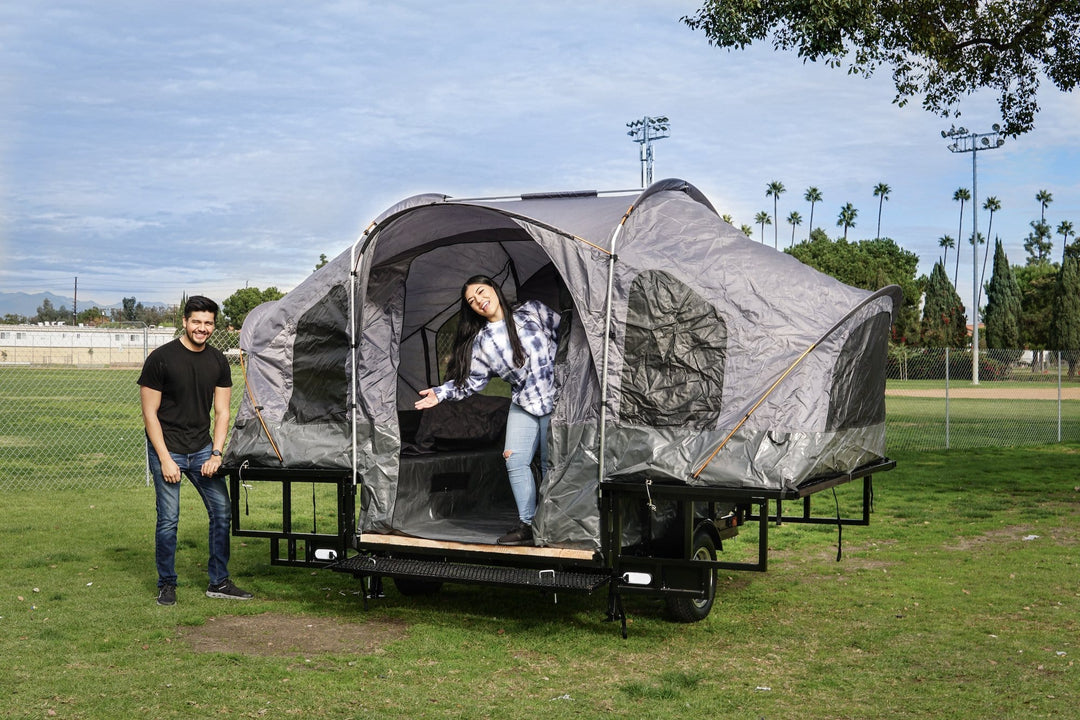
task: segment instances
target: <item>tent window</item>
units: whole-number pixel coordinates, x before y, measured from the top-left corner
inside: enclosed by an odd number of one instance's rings
[[[621,416],[624,421],[649,426],[686,426],[699,428],[710,427],[717,419],[721,406],[728,335],[724,319],[713,306],[665,271],[646,271],[635,277],[628,298],[623,371],[621,381]]]
[[[879,313],[863,323],[850,334],[843,346],[834,368],[826,430],[832,431],[876,425],[885,422],[885,369],[887,357],[887,345],[891,324],[891,314]]]
[[[346,393],[342,390],[348,387],[346,364],[349,349],[347,292],[344,286],[338,284],[318,303],[305,312],[297,322],[293,352],[293,370],[294,386],[287,417],[295,417],[298,423],[327,422],[343,422],[348,412],[345,405]]]

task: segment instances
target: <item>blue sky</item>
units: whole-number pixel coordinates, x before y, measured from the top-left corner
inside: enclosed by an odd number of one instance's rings
[[[993,95],[970,97],[955,122],[927,114],[916,103],[897,108],[888,70],[868,80],[761,47],[735,52],[716,49],[678,20],[700,4],[679,0],[397,2],[139,1],[36,2],[11,0],[0,7],[0,291],[71,293],[77,275],[80,298],[111,305],[125,296],[175,303],[185,291],[223,299],[244,285],[290,290],[312,271],[321,254],[337,256],[386,206],[421,191],[462,197],[553,190],[634,188],[641,182],[637,146],[626,134],[626,123],[648,114],[669,116],[672,136],[655,144],[655,178],[680,177],[696,185],[737,224],[752,224],[757,211],[773,211],[766,184],[779,179],[788,190],[779,200],[780,244],[791,242],[788,212],[803,214],[795,237],[807,235],[809,208],[802,195],[813,184],[824,193],[813,223],[838,237],[838,209],[850,201],[860,212],[850,240],[876,235],[878,182],[891,185],[881,231],[921,257],[920,271],[930,272],[942,234],[957,235],[960,208],[952,192],[971,185],[971,154],[951,154],[939,134],[953,122],[984,132],[998,119]],[[1023,241],[1040,209],[1033,196],[1042,188],[1054,194],[1047,222],[1071,221],[1080,230],[1080,99],[1044,81],[1035,131],[979,156],[978,201],[995,194],[1003,204],[993,223],[1014,265],[1024,261]],[[970,307],[972,264],[969,244],[961,256],[958,290]],[[963,232],[970,235],[970,203]]]

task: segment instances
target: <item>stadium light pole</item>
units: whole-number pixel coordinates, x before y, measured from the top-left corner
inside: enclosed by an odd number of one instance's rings
[[[653,155],[652,142],[669,137],[670,123],[666,116],[650,117],[645,115],[643,118],[627,123],[626,126],[631,129],[626,133],[640,146],[640,154],[642,178],[640,185],[644,188],[652,184]]]
[[[979,296],[979,264],[977,243],[978,235],[977,152],[1000,147],[1005,143],[999,123],[992,124],[992,132],[986,133],[969,132],[966,128],[953,126],[947,131],[940,131],[943,139],[952,138],[952,143],[946,147],[953,153],[971,152],[972,158],[972,200],[973,226],[972,235],[973,257],[973,279],[972,296],[973,300],[972,371],[972,384],[979,385]],[[957,242],[963,242],[960,237]]]

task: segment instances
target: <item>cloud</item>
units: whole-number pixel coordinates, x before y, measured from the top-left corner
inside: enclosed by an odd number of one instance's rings
[[[970,182],[970,157],[950,155],[937,133],[948,124],[913,105],[898,109],[887,73],[867,80],[761,47],[732,52],[714,48],[678,21],[700,2],[469,2],[163,3],[35,3],[19,0],[0,7],[0,154],[0,290],[65,289],[75,273],[106,294],[178,297],[186,288],[225,296],[244,284],[290,288],[309,274],[321,253],[336,256],[382,209],[411,194],[433,191],[468,196],[549,190],[629,188],[639,182],[638,146],[626,135],[626,122],[647,115],[668,115],[673,132],[654,146],[656,177],[685,177],[742,224],[772,203],[763,194],[768,181],[782,180],[781,217],[794,210],[810,215],[801,195],[810,184],[822,189],[826,200],[815,209],[815,224],[834,234],[839,205],[850,201],[861,210],[854,237],[872,236],[877,221],[873,185],[885,181],[894,189],[883,215],[883,231],[932,262],[938,235],[956,232],[953,189]],[[1077,97],[1046,92],[1036,132],[980,157],[980,195],[998,193],[1005,207],[994,224],[1011,243],[1010,258],[1018,263],[1038,186],[1054,190],[1054,216],[1079,218]],[[979,97],[965,106],[964,122],[979,128],[994,121],[993,97]]]

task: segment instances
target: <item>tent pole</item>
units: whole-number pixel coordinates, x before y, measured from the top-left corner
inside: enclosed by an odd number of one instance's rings
[[[606,425],[607,413],[609,350],[612,315],[613,293],[615,264],[617,260],[616,249],[616,243],[628,217],[634,208],[633,203],[628,209],[613,233],[610,244],[608,277],[606,293],[606,302],[604,328],[604,341],[601,367],[600,390],[600,415],[598,463],[598,483],[602,483],[605,473]]]
[[[371,231],[376,223],[372,223],[352,245],[350,249],[350,270],[348,278],[349,312],[349,328],[348,332],[352,373],[350,378],[348,391],[351,396],[351,465],[352,483],[354,488],[358,485],[357,466],[357,417],[359,406],[357,393],[356,372],[358,365],[358,343],[356,338],[357,322],[356,294],[357,290],[357,266],[365,252]],[[365,242],[363,248],[357,254],[357,247],[361,242]]]

